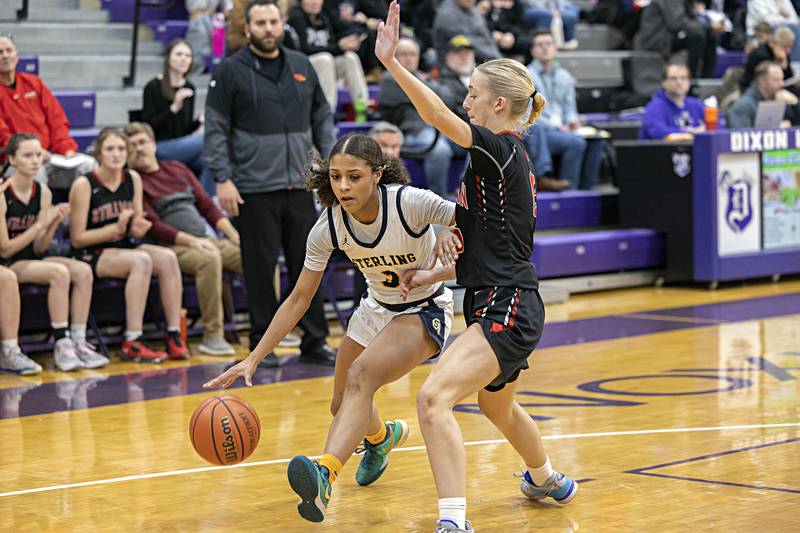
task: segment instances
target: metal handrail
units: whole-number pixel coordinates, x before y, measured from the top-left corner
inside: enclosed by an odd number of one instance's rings
[[[154,8],[170,8],[175,2],[175,0],[168,0],[164,1],[154,0],[136,0],[134,5],[133,26],[133,30],[131,46],[131,53],[129,65],[129,75],[123,78],[123,86],[127,88],[131,87],[135,84],[136,66],[136,61],[138,50],[138,36],[140,11],[142,6]],[[27,0],[23,1],[27,4]]]
[[[28,18],[29,8],[29,0],[22,0],[21,8],[17,10],[16,15],[18,21],[25,20]]]

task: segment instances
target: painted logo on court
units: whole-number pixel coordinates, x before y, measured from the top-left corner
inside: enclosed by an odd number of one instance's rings
[[[729,171],[724,171],[720,180],[719,185],[725,196],[726,209],[725,210],[725,221],[729,228],[735,233],[742,233],[753,220],[752,191],[754,179],[744,172],[740,177],[734,178]]]

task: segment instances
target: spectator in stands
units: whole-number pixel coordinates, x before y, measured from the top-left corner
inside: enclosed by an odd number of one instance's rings
[[[368,135],[376,141],[380,146],[384,154],[397,159],[401,159],[401,150],[404,140],[403,132],[395,125],[385,121],[378,121],[369,130]]]
[[[93,277],[91,269],[86,263],[65,257],[44,257],[61,222],[69,213],[69,204],[52,205],[52,194],[47,185],[37,183],[34,179],[42,163],[42,146],[34,134],[15,134],[8,143],[7,154],[15,170],[0,201],[0,263],[5,262],[15,273],[20,283],[48,285],[48,308],[54,336],[54,357],[56,368],[64,372],[85,368],[97,368],[107,365],[109,360],[97,352],[86,340],[86,329],[92,294]]]
[[[465,35],[456,35],[448,43],[439,75],[435,82],[436,91],[448,108],[466,122],[469,122],[468,115],[462,104],[468,93],[469,82],[476,66],[474,51],[470,41]]]
[[[794,75],[789,57],[795,41],[796,36],[792,30],[787,27],[780,27],[775,30],[774,35],[768,37],[767,42],[754,49],[748,56],[745,63],[743,76],[740,85],[741,90],[745,91],[753,82],[755,67],[764,61],[771,61],[777,63],[782,67],[785,80],[791,79]]]
[[[180,311],[182,296],[182,282],[176,254],[170,249],[159,246],[138,243],[152,226],[143,212],[141,179],[137,172],[125,168],[130,154],[128,137],[120,131],[112,128],[104,128],[95,140],[95,155],[99,164],[95,171],[76,180],[70,191],[70,237],[73,247],[72,256],[90,264],[97,278],[125,279],[126,331],[119,358],[127,361],[161,363],[168,357],[172,359],[186,359],[190,355],[180,336]],[[156,274],[167,326],[167,353],[152,348],[142,339],[144,314],[152,273]]]
[[[412,31],[411,35],[419,42],[423,51],[433,47],[432,29],[439,0],[404,0],[401,12],[401,21],[406,27]]]
[[[404,144],[407,149],[414,151],[430,150],[424,157],[424,166],[428,188],[441,196],[446,196],[449,191],[449,172],[451,161],[455,151],[445,137],[437,134],[436,130],[423,121],[407,96],[390,74],[385,73],[380,82],[379,111],[385,120],[398,126],[404,134]],[[400,63],[420,79],[425,81],[427,77],[419,71],[420,49],[418,44],[412,39],[404,37],[399,39],[396,56]]]
[[[0,351],[0,370],[23,375],[39,374],[42,370],[41,366],[24,354],[21,349],[18,342],[18,332],[20,320],[20,298],[18,281],[13,271],[6,267],[0,265],[0,309],[0,339],[2,343]],[[0,185],[0,192],[4,191],[7,185]]]
[[[133,148],[131,166],[140,173],[142,180],[144,209],[147,217],[153,224],[148,234],[153,240],[172,249],[176,254],[181,271],[195,278],[204,331],[199,351],[212,355],[229,355],[235,353],[234,348],[224,339],[222,293],[222,268],[236,272],[242,272],[242,263],[239,245],[239,234],[230,221],[216,206],[189,168],[177,161],[161,161],[156,158],[155,138],[151,127],[147,123],[134,122],[124,128]],[[208,237],[207,224],[223,234],[225,238]]]
[[[639,134],[640,139],[679,141],[689,141],[693,139],[694,133],[705,131],[704,116],[704,105],[702,101],[688,95],[691,78],[687,66],[680,63],[668,63],[662,70],[662,88],[655,93],[645,109],[642,125]]]
[[[44,150],[43,157],[44,162],[36,178],[40,183],[48,183],[48,177],[53,178],[56,173],[64,173],[70,177],[62,182],[56,181],[55,185],[69,186],[76,175],[89,172],[94,168],[95,162],[90,156],[78,153],[78,145],[69,135],[69,123],[61,105],[41,79],[35,75],[15,72],[20,58],[17,49],[10,36],[0,36],[0,157],[13,134],[20,133],[34,133],[40,140]],[[57,155],[62,157],[51,157]]]
[[[530,60],[529,56],[531,43],[528,27],[524,24],[524,11],[523,0],[482,0],[479,6],[483,6],[487,11],[485,15],[491,34],[503,56],[522,59],[525,64]]]
[[[188,14],[189,25],[184,37],[198,59],[192,63],[192,74],[198,75],[203,73],[205,69],[204,56],[212,54],[213,18],[220,4],[228,3],[221,0],[185,0],[185,7]]]
[[[502,54],[490,31],[486,20],[482,13],[476,8],[476,0],[444,0],[438,9],[433,24],[433,36],[434,46],[440,58],[445,55],[450,41],[455,35],[464,34],[472,44],[476,59],[479,63],[492,59],[500,58]]]
[[[196,88],[186,77],[190,70],[193,60],[193,51],[184,39],[175,39],[168,45],[164,58],[163,73],[149,81],[144,88],[142,120],[152,126],[156,136],[159,157],[163,160],[175,160],[183,162],[193,170],[208,191],[213,191],[213,185],[203,157],[203,136],[200,128],[204,119],[202,114],[196,118],[194,108]]]
[[[636,37],[636,45],[638,49],[660,53],[666,61],[672,54],[681,50],[687,50],[689,55],[688,63],[691,75],[700,78],[709,78],[713,77],[716,60],[717,33],[723,30],[723,22],[707,24],[700,20],[697,15],[694,0],[654,0],[643,10],[639,31]]]
[[[527,5],[524,10],[524,22],[530,30],[545,29],[552,30],[554,17],[558,16],[562,23],[563,43],[558,43],[562,49],[571,50],[577,49],[579,44],[575,36],[575,29],[580,16],[580,7],[567,0],[527,0]]]
[[[359,33],[340,24],[336,25],[323,8],[323,0],[300,0],[299,4],[294,7],[289,16],[288,23],[297,33],[300,39],[299,50],[307,55],[318,76],[327,100],[332,110],[336,111],[338,100],[338,81],[343,80],[348,88],[353,103],[360,102],[366,107],[369,96],[361,61],[357,52],[364,42]]]
[[[791,1],[792,0],[748,0],[747,5],[747,15],[746,22],[748,35],[754,34],[756,24],[763,21],[768,23],[774,28],[785,26],[789,27],[796,36],[800,30],[800,18]],[[790,54],[791,59],[796,61],[800,60],[800,43],[795,41],[794,46]]]
[[[388,15],[388,2],[384,0],[326,0],[323,8],[334,22],[349,28],[359,34],[360,38],[364,42],[358,50],[358,54],[362,62],[363,69],[367,74],[367,78],[370,83],[377,83],[383,70],[374,53],[377,26]]]
[[[243,268],[247,289],[251,323],[250,350],[256,347],[278,307],[271,275],[277,263],[279,248],[283,247],[291,285],[295,284],[303,266],[306,237],[318,218],[313,195],[303,188],[304,169],[309,159],[309,152],[316,147],[322,155],[329,153],[334,141],[332,113],[313,69],[306,55],[285,49],[281,44],[284,33],[281,12],[274,0],[262,0],[249,3],[245,12],[247,33],[250,44],[222,62],[212,76],[206,107],[205,153],[207,162],[217,184],[217,193],[221,207],[233,217],[241,236]],[[300,325],[304,331],[301,347],[301,360],[333,365],[336,353],[326,342],[328,327],[321,297],[318,292]],[[268,366],[278,366],[278,358],[271,354],[261,363]]]
[[[604,145],[604,141],[600,139],[585,140],[577,131],[582,125],[577,112],[575,88],[575,81],[570,73],[555,62],[557,53],[554,40],[550,31],[545,29],[534,32],[532,50],[533,62],[528,65],[534,84],[547,100],[547,104],[533,129],[533,134],[528,136],[528,144],[534,163],[534,169],[545,178],[552,164],[547,161],[551,155],[560,155],[559,179],[568,181],[572,189],[591,189],[597,183]],[[563,187],[563,182],[549,182],[545,180],[543,186],[551,185],[557,189]],[[542,138],[546,138],[546,148]]]
[[[787,103],[785,115],[780,127],[787,127],[798,123],[798,114],[796,106],[790,101],[780,99],[785,98],[782,94],[783,84],[783,70],[779,64],[771,62],[763,62],[756,67],[754,83],[747,89],[728,111],[727,124],[729,128],[754,128],[756,114],[759,102],[764,101],[783,101]],[[798,103],[794,98],[794,104]]]

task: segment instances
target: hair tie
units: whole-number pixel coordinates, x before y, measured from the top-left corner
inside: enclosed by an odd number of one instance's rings
[[[538,91],[535,87],[534,89],[530,97],[530,98],[535,99],[535,97],[538,93]]]

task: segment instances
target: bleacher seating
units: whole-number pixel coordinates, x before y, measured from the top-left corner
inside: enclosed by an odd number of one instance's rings
[[[134,0],[99,0],[101,10],[66,8],[54,11],[56,18],[36,18],[21,24],[0,24],[0,30],[14,33],[21,52],[20,71],[40,74],[64,107],[71,124],[71,133],[83,151],[87,149],[103,126],[122,126],[127,120],[128,110],[141,108],[142,86],[163,69],[162,49],[172,39],[184,36],[188,25],[183,1],[174,2],[167,8],[142,8],[137,76],[134,88],[122,89],[121,80],[127,73]],[[663,238],[652,230],[619,228],[616,191],[568,191],[560,193],[539,192],[536,236],[532,259],[543,279],[657,268],[664,264]],[[635,137],[641,118],[641,109],[632,112],[611,113],[610,102],[625,86],[629,64],[636,58],[648,59],[652,54],[617,50],[623,39],[617,30],[604,25],[578,24],[576,36],[581,44],[579,50],[559,53],[559,62],[575,76],[579,109],[585,122],[610,131],[614,139]],[[123,323],[119,282],[100,282],[92,312],[100,324]],[[327,301],[352,300],[352,265],[344,258],[332,260],[323,287]],[[226,330],[232,332],[234,314],[247,311],[247,298],[242,275],[226,274]],[[197,333],[199,311],[191,278],[186,277],[184,303],[189,311],[191,333]],[[425,187],[424,165],[419,159],[405,159],[414,185]],[[367,131],[375,122],[337,122],[338,135]],[[45,307],[43,287],[25,286],[28,306]],[[198,113],[204,106],[209,76],[191,78],[198,89],[196,103]],[[718,76],[729,66],[742,63],[741,54],[722,52],[718,59]],[[339,87],[337,116],[348,115],[352,106],[349,90]],[[456,189],[463,172],[464,158],[456,158],[450,170],[450,189]],[[47,332],[49,324],[41,312],[35,317],[28,315],[26,325]],[[154,303],[147,320],[159,322],[158,292],[155,281],[150,293]],[[202,58],[211,73],[222,58],[208,56]],[[701,81],[701,90],[710,92],[719,80]],[[378,85],[369,85],[369,97],[375,101],[379,96]],[[346,320],[347,310],[333,305],[340,320]],[[280,278],[284,290],[288,290],[288,278],[283,267]]]
[[[37,55],[26,54],[24,55],[20,55],[19,62],[17,68],[17,72],[21,72],[29,74],[38,75],[39,71],[39,63]]]
[[[56,97],[64,109],[71,127],[76,128],[92,128],[95,124],[96,96],[93,91],[53,91],[54,96]]]
[[[537,236],[534,242],[532,261],[536,266],[539,277],[543,279],[631,270],[658,268],[665,264],[663,238],[653,230],[645,229],[618,229],[612,230]]]

